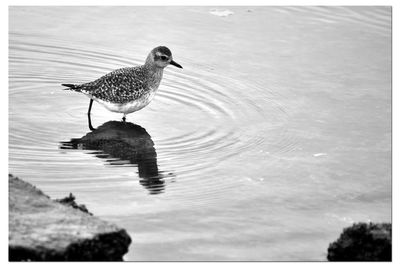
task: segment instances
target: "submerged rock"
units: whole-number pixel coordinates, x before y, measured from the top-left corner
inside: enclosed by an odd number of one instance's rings
[[[128,249],[131,239],[125,230],[113,224],[103,221],[80,210],[54,201],[32,185],[10,175],[9,180],[9,261],[120,261]]]
[[[392,232],[390,223],[382,223],[378,224],[374,223],[357,223],[350,227],[344,229],[338,240],[337,240],[329,245],[327,257],[329,261],[391,261],[392,256],[391,249],[391,236]]]

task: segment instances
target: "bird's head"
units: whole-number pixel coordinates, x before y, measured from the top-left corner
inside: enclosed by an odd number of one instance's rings
[[[146,63],[146,64],[150,64],[158,68],[164,68],[170,64],[176,67],[181,68],[182,68],[182,66],[174,61],[173,60],[171,51],[166,47],[164,46],[158,46],[151,51],[147,58]]]

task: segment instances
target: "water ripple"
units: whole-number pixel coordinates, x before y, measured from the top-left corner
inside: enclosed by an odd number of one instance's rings
[[[296,139],[287,132],[282,132],[281,139],[268,144],[266,138],[269,129],[283,123],[287,120],[290,110],[279,101],[279,94],[259,81],[243,82],[238,80],[233,76],[217,75],[208,68],[197,68],[193,71],[190,67],[180,72],[173,69],[167,69],[156,99],[157,106],[149,105],[147,113],[154,114],[161,119],[158,123],[162,125],[161,113],[171,120],[177,120],[184,125],[182,129],[176,129],[164,135],[161,127],[151,134],[157,154],[157,165],[168,166],[167,172],[180,179],[193,183],[207,185],[206,181],[195,181],[204,170],[212,171],[225,161],[240,154],[258,153],[260,147],[269,145],[275,155],[287,153],[296,148]],[[13,104],[10,109],[10,115],[16,122],[11,123],[10,139],[11,161],[14,168],[24,170],[22,164],[29,162],[60,176],[68,164],[84,169],[84,165],[80,161],[82,153],[81,149],[74,153],[69,149],[54,157],[57,136],[64,136],[47,121],[57,122],[61,119],[76,132],[85,120],[87,100],[77,95],[63,92],[59,86],[61,82],[73,82],[77,79],[88,79],[96,74],[102,75],[117,67],[139,64],[144,60],[97,48],[95,52],[79,47],[72,47],[59,40],[53,40],[46,44],[41,44],[38,37],[37,43],[27,42],[17,34],[11,34],[10,57],[10,99]],[[85,154],[92,157],[92,163],[97,159],[99,163],[114,168],[121,168],[121,174],[137,166],[136,162],[98,149],[88,149]],[[147,183],[146,188],[152,188],[149,193],[162,192],[169,175]],[[45,105],[31,106],[30,122],[25,120],[17,105],[30,104],[40,99]],[[86,183],[94,179],[92,174],[85,178],[80,175],[81,181]],[[112,174],[104,168],[104,176],[98,174],[100,181]],[[233,186],[230,182],[226,184],[221,183],[215,190]],[[99,107],[95,112],[109,116],[111,115]],[[34,122],[34,127],[23,127],[24,123]],[[76,179],[71,180],[60,178],[60,182],[76,182]],[[68,142],[64,140],[61,147],[68,148]],[[183,58],[186,64],[190,66],[191,60]],[[189,192],[187,187],[175,190]],[[83,137],[79,136],[70,136],[71,140]],[[206,201],[207,195],[198,196]],[[259,122],[263,123],[264,127],[259,129]],[[78,101],[73,106],[70,101]],[[50,115],[47,110],[54,110]],[[87,186],[93,186],[91,181]],[[187,201],[197,201],[195,198]]]

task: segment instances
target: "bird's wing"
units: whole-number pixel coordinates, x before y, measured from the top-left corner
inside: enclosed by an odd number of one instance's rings
[[[87,83],[81,85],[81,91],[93,97],[115,103],[124,103],[135,100],[141,96],[146,87],[145,74],[143,69],[139,67],[132,68],[124,68],[113,71],[92,82]]]

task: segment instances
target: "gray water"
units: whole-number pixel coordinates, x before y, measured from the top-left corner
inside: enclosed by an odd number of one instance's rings
[[[343,228],[359,221],[391,222],[391,9],[387,7],[38,7],[10,7],[9,23],[9,172],[39,187],[52,198],[64,197],[71,192],[97,216],[127,229],[133,240],[125,260],[137,261],[168,260],[251,260],[272,261],[325,260],[328,244],[338,237]],[[92,109],[93,127],[103,126],[108,143],[102,147],[83,143],[82,137],[89,133],[86,114],[89,100],[85,95],[61,90],[60,83],[82,83],[91,81],[117,68],[142,64],[150,50],[159,45],[166,45],[171,49],[175,60],[185,68],[167,67],[159,91],[151,104],[141,111],[128,115],[128,128],[121,127],[121,115],[110,112],[95,102]]]

